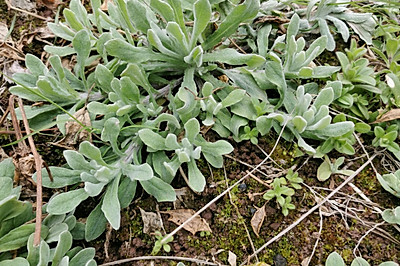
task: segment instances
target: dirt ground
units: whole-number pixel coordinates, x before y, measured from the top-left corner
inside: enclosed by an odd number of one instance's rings
[[[168,253],[163,251],[158,255],[181,257],[227,265],[235,254],[237,263],[246,262],[249,256],[271,239],[304,215],[311,208],[343,182],[343,178],[337,175],[325,182],[319,182],[316,178],[317,168],[323,161],[305,156],[296,157],[297,148],[294,144],[280,141],[270,159],[240,184],[212,205],[201,214],[203,229],[208,225],[211,232],[199,231],[194,234],[184,229],[179,231],[170,244],[172,250]],[[400,200],[387,192],[380,186],[371,167],[367,166],[353,181],[353,187],[347,185],[324,205],[279,239],[265,248],[247,263],[264,262],[271,265],[300,265],[312,256],[310,265],[323,264],[330,253],[336,251],[342,255],[348,265],[356,255],[361,255],[374,265],[387,260],[400,261],[400,233],[391,225],[383,224],[377,209],[392,208],[400,205]],[[96,261],[100,264],[136,257],[150,256],[155,242],[154,228],[147,229],[143,221],[142,212],[152,212],[161,224],[160,229],[162,233],[168,233],[176,228],[177,224],[171,221],[170,211],[180,209],[197,211],[224,191],[266,158],[266,154],[270,153],[278,136],[273,133],[259,140],[259,146],[247,142],[237,143],[231,141],[236,150],[226,159],[224,169],[213,169],[203,161],[201,169],[207,180],[207,187],[203,193],[195,194],[188,189],[182,177],[178,175],[173,186],[180,189],[178,200],[173,203],[158,203],[139,188],[132,204],[121,212],[122,218],[121,228],[117,231],[108,229],[99,239],[89,243],[78,243],[84,246],[92,246],[96,248]],[[54,42],[53,38],[44,38],[39,31],[35,33],[35,29],[45,27],[45,21],[14,10],[7,11],[7,5],[4,0],[0,0],[0,22],[10,25],[15,14],[16,20],[12,35],[14,43],[0,45],[0,69],[29,53],[44,57],[42,48],[45,44]],[[275,200],[265,201],[262,196],[268,189],[273,178],[283,176],[291,166],[305,182],[292,198],[292,203],[297,207],[285,218]],[[61,165],[65,163],[62,157],[62,149],[51,144],[62,137],[59,132],[53,130],[35,135],[36,144],[41,155],[51,165]],[[6,132],[11,126],[9,120],[0,125],[0,146],[5,146],[16,139],[13,135]],[[0,118],[7,108],[9,95],[7,91],[10,83],[3,83],[0,92]],[[84,218],[96,203],[93,199],[89,199],[78,207],[76,214],[77,218]],[[357,154],[351,158],[348,168],[355,170],[366,161],[361,148],[359,146]],[[256,236],[250,221],[261,207],[265,210],[263,223],[259,224],[259,232]],[[45,18],[54,18],[57,12],[37,2],[36,14]],[[30,195],[35,193],[34,185],[29,182],[24,182],[23,193],[25,199],[35,201]],[[379,154],[373,162],[379,172],[385,173],[385,154]],[[129,261],[122,265],[150,265],[150,260]],[[174,265],[179,261],[171,260],[154,260],[156,265]],[[16,151],[15,145],[2,147],[8,156],[13,156]],[[197,265],[197,262],[185,262],[186,265]],[[45,203],[50,192],[45,190]],[[210,133],[207,137],[214,139],[214,135]],[[20,59],[19,63],[22,67],[25,63]],[[144,228],[150,232],[144,233]],[[367,150],[372,154],[374,150]]]

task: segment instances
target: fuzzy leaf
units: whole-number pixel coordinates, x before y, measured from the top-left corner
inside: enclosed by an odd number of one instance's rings
[[[195,140],[200,131],[200,125],[197,119],[196,118],[192,118],[186,122],[184,126],[185,130],[185,136],[189,141],[189,142],[193,143]]]
[[[227,15],[218,28],[211,36],[209,36],[203,44],[203,47],[205,51],[210,49],[219,42],[225,37],[228,37],[234,33],[238,28],[239,24],[247,20],[253,19],[257,14],[259,10],[260,5],[259,0],[247,0],[234,8],[231,13]]]
[[[48,202],[47,211],[51,214],[55,214],[55,215],[67,213],[73,210],[83,201],[88,198],[89,195],[87,194],[83,188],[79,188],[81,189],[78,189],[67,192],[62,193],[58,195],[51,199],[49,203]]]
[[[143,142],[145,144],[154,150],[166,150],[167,148],[165,145],[165,139],[158,134],[149,129],[143,129],[139,131],[138,134],[140,138]]]
[[[1,238],[0,239],[0,252],[3,252],[11,250],[15,250],[20,248],[24,246],[26,246],[26,244],[30,235],[35,232],[35,224],[24,224],[12,230],[5,235]],[[47,236],[48,232],[48,227],[43,225],[42,226],[42,230],[41,235],[44,239]]]
[[[169,201],[175,201],[176,199],[176,195],[175,191],[172,186],[157,177],[153,177],[152,179],[144,181],[140,181],[141,184],[145,191],[151,195],[155,197],[158,202]]]
[[[255,68],[260,66],[265,63],[265,58],[262,57],[258,55],[252,54],[244,54],[238,53],[235,49],[229,48],[224,48],[226,49],[222,49],[211,52],[213,53],[204,54],[203,59],[204,62],[217,62],[224,63],[232,65],[243,65],[245,64],[252,68]]]
[[[189,47],[194,48],[198,39],[201,34],[205,29],[210,21],[211,15],[212,17],[211,6],[208,0],[199,0],[195,2],[193,11],[194,19],[194,24],[191,38]]]
[[[189,187],[195,191],[198,192],[202,192],[204,189],[206,182],[205,178],[201,172],[198,168],[195,162],[196,161],[191,160],[193,161],[188,162],[188,171]]]
[[[88,263],[94,258],[95,254],[95,249],[91,247],[90,248],[86,248],[78,252],[70,261],[69,266],[76,266],[89,265],[86,263]]]
[[[325,266],[346,266],[343,259],[342,258],[337,252],[332,252],[328,257],[325,263]]]
[[[121,220],[120,211],[120,204],[118,198],[118,187],[120,178],[119,174],[112,182],[112,183],[107,186],[107,190],[106,191],[101,209],[103,212],[105,216],[115,230],[118,230],[120,226],[120,218]]]
[[[86,222],[85,239],[88,242],[93,240],[100,236],[105,230],[106,228],[107,220],[102,211],[101,208],[102,203],[100,202],[93,210],[89,215]]]
[[[42,169],[42,183],[44,187],[51,188],[60,188],[75,184],[82,181],[80,175],[82,171],[80,170],[73,170],[65,168],[59,167],[49,167],[49,169],[53,177],[54,181],[52,182],[49,177],[46,169]],[[37,177],[37,173],[35,173],[32,177],[35,182],[36,182]],[[90,170],[90,167],[85,169]]]
[[[152,178],[153,176],[153,171],[150,165],[146,163],[145,164],[139,165],[137,165],[129,164],[124,167],[122,171],[126,175],[133,181],[136,180],[140,181],[144,180],[148,180]]]

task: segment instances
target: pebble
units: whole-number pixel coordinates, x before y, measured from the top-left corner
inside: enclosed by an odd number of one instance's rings
[[[238,187],[239,191],[243,193],[244,192],[246,191],[247,187],[248,186],[244,183],[242,183],[238,185]]]
[[[274,265],[277,266],[285,266],[287,265],[287,261],[282,255],[278,254],[277,254],[273,257]]]

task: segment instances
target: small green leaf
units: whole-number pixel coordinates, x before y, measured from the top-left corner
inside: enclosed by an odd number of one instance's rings
[[[86,157],[95,161],[100,164],[104,166],[107,166],[102,157],[100,150],[88,141],[85,141],[81,143],[79,147],[79,152],[85,156]]]
[[[235,89],[224,98],[221,103],[223,107],[228,107],[237,103],[241,101],[246,93],[246,91],[241,89]]]
[[[328,137],[338,137],[344,135],[349,132],[350,132],[354,129],[354,125],[353,123],[349,121],[344,121],[346,122],[338,122],[340,123],[331,124],[324,128],[325,129],[314,131],[318,134]]]
[[[49,232],[46,238],[46,242],[49,243],[55,242],[59,240],[59,237],[61,233],[68,231],[68,225],[65,223],[60,223],[50,227]]]
[[[198,168],[194,160],[193,160],[189,162],[188,163],[188,171],[189,187],[195,191],[198,192],[202,192],[204,189],[206,182],[205,178],[201,172]]]
[[[186,122],[184,126],[185,130],[185,136],[189,141],[189,142],[193,143],[195,140],[200,131],[200,125],[197,119],[196,118],[192,118]]]
[[[35,232],[35,224],[24,224],[12,230],[5,235],[1,238],[0,239],[0,252],[3,252],[11,250],[15,250],[20,248],[24,246],[26,246],[26,244],[30,235]],[[41,235],[42,237],[46,237],[48,233],[48,229],[47,226],[42,226],[42,231]]]
[[[86,60],[89,58],[91,47],[90,39],[89,34],[86,29],[82,29],[84,30],[81,30],[77,33],[72,41],[75,51],[76,49],[77,55],[77,62],[80,67],[81,72],[82,71],[81,75],[83,75]]]
[[[44,76],[48,73],[48,69],[47,68],[41,60],[35,56],[31,54],[27,54],[25,58],[25,62],[26,66],[32,74],[38,77],[39,76]]]
[[[146,9],[144,5],[140,2],[136,0],[130,0],[128,1],[127,2],[127,12],[128,10],[129,17],[133,22],[138,30],[145,33],[150,28],[149,19],[151,16]]]
[[[318,167],[317,172],[317,176],[318,180],[322,182],[328,180],[331,174],[332,174],[331,170],[330,163],[326,161],[325,161]]]

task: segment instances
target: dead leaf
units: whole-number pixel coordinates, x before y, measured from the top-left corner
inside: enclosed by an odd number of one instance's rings
[[[195,214],[195,211],[191,209],[180,209],[176,210],[173,210],[161,212],[164,213],[169,214],[170,216],[168,220],[178,225],[180,225]],[[207,223],[205,219],[198,216],[197,215],[194,219],[183,227],[186,230],[190,232],[194,235],[198,232],[205,231],[212,232],[210,227],[208,223]]]
[[[398,119],[400,118],[400,109],[393,109],[383,114],[380,118],[373,122],[372,123],[372,124],[385,122]]]
[[[224,75],[222,75],[218,77],[218,79],[225,83],[228,83],[229,81],[229,80],[228,76]]]
[[[306,257],[306,258],[302,260],[301,265],[302,266],[308,266],[310,261],[310,257]]]
[[[7,36],[9,30],[8,29],[7,24],[6,24],[2,22],[0,22],[0,41],[4,41],[6,36]]]
[[[30,179],[35,171],[35,160],[33,155],[32,154],[28,154],[24,151],[18,148],[17,147],[17,151],[13,156],[13,163],[15,167],[14,174],[14,181],[16,184],[20,184],[21,180],[29,180],[30,182]]]
[[[107,11],[108,9],[108,5],[109,3],[113,3],[113,0],[105,0],[101,6],[100,9],[104,11]]]
[[[233,252],[229,251],[228,254],[228,262],[230,265],[231,266],[236,266],[237,264],[237,257]]]
[[[4,77],[7,82],[11,84],[15,83],[14,82],[6,77],[6,76],[11,77],[15,74],[18,73],[28,73],[30,72],[26,69],[20,66],[18,61],[16,59],[11,65],[7,64],[4,67],[3,71],[5,75]]]
[[[3,149],[3,148],[0,147],[0,162],[8,158],[9,157],[5,152]]]
[[[143,227],[143,231],[145,234],[149,234],[153,233],[157,231],[161,231],[162,230],[162,226],[163,224],[161,218],[160,220],[160,216],[153,212],[147,212],[140,208],[139,208],[141,213],[142,219],[144,225]]]
[[[77,144],[78,144],[85,140],[91,140],[91,135],[87,130],[83,129],[81,125],[77,121],[70,119],[65,125],[65,131],[66,129],[65,137],[59,141],[53,144],[60,146],[71,149]],[[86,107],[83,107],[74,114],[74,117],[84,125],[90,127],[91,125],[91,121],[89,116],[89,112],[87,111]]]
[[[251,225],[256,236],[259,237],[259,232],[265,218],[266,214],[265,207],[265,203],[263,206],[256,211],[251,220]]]
[[[14,7],[15,7],[28,11],[34,11],[36,9],[36,5],[35,2],[32,2],[28,0],[10,0],[10,4]]]

